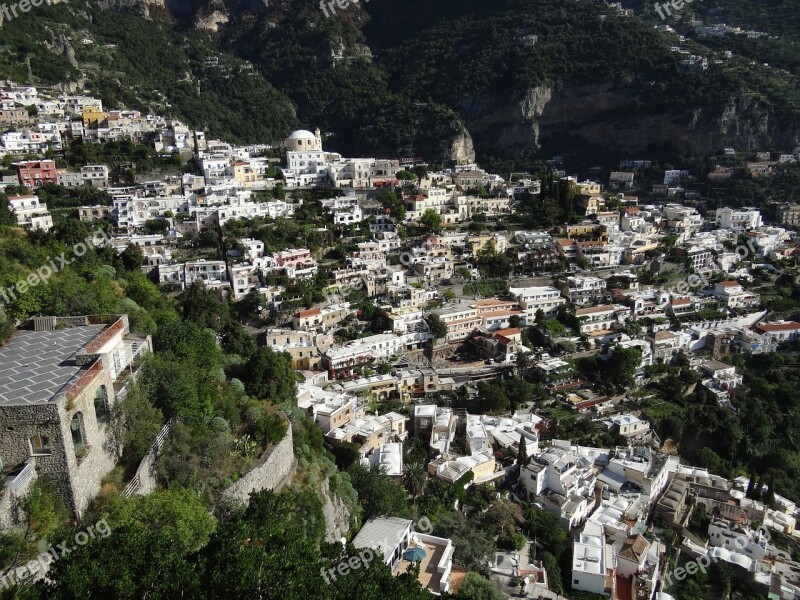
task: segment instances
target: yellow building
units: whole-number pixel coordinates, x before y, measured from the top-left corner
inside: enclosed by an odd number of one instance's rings
[[[88,106],[83,108],[82,115],[84,127],[93,127],[95,128],[100,126],[106,118],[106,115],[101,108],[94,106]]]

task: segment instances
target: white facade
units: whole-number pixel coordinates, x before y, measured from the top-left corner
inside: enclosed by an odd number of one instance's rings
[[[613,577],[614,558],[613,554],[607,546],[602,526],[588,521],[583,531],[576,539],[573,544],[572,589],[600,595],[609,595],[611,585],[605,583]]]
[[[567,302],[561,295],[561,291],[556,288],[549,286],[541,286],[543,287],[510,288],[509,292],[515,297],[525,311],[527,323],[532,324],[539,309],[542,310],[548,319],[555,316],[559,307]]]
[[[716,223],[720,228],[740,231],[744,231],[762,226],[762,217],[760,211],[755,208],[744,208],[740,209],[725,207],[717,210],[716,215]]]
[[[54,225],[46,204],[40,203],[38,196],[34,195],[29,196],[18,196],[9,198],[9,207],[15,216],[17,221],[18,226],[31,229],[37,229],[45,231],[49,231]]]

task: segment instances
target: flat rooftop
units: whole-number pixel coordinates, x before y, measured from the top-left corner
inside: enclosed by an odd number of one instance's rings
[[[75,355],[105,329],[107,325],[90,325],[78,327],[70,327],[53,331],[18,330],[8,344],[0,349],[0,406],[8,406],[50,403],[62,389],[85,368],[76,364]]]
[[[369,548],[378,550],[383,554],[384,560],[390,560],[395,549],[400,545],[413,521],[395,517],[372,517],[361,529],[352,542],[356,549]]]

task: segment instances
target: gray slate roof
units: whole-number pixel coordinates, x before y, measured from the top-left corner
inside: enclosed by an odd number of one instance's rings
[[[16,332],[10,342],[0,349],[0,406],[40,404],[51,402],[58,393],[68,383],[84,368],[77,365],[74,359],[75,354],[106,328],[103,324],[90,326],[73,327],[51,331],[37,331],[21,330]]]

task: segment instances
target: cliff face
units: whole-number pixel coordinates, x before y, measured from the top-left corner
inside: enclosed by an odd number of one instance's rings
[[[347,507],[341,498],[330,490],[330,483],[327,479],[322,485],[320,492],[320,497],[323,502],[323,511],[326,523],[326,541],[330,543],[338,542],[349,530],[350,526],[350,513]]]
[[[491,94],[463,98],[459,110],[473,136],[485,144],[490,144],[494,150],[518,156],[537,150],[545,143],[569,137],[575,142],[604,147],[621,152],[640,152],[660,148],[669,148],[686,155],[703,155],[717,151],[722,147],[753,148],[776,147],[791,148],[800,143],[800,128],[783,122],[780,118],[772,117],[759,101],[737,98],[726,103],[722,109],[698,108],[691,110],[667,110],[656,113],[636,113],[637,94],[636,90],[608,85],[596,86],[535,87],[516,91],[509,96],[501,97]]]

